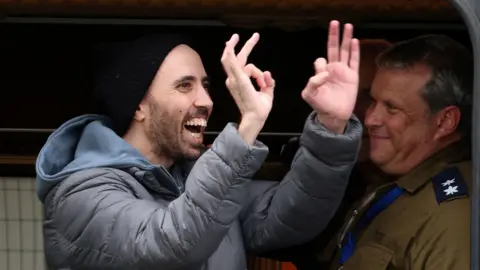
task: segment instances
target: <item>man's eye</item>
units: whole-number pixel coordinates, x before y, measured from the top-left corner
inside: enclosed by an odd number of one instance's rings
[[[390,114],[394,114],[400,111],[398,110],[400,109],[393,107],[395,106],[389,105],[387,105],[387,110]]]
[[[182,83],[178,85],[178,87],[180,91],[190,91],[192,88],[192,84],[188,82],[184,82],[186,83]]]

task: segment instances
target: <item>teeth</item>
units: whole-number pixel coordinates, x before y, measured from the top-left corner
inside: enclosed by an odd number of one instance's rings
[[[189,132],[189,133],[192,137],[199,138],[201,135],[201,133],[195,133]]]
[[[196,118],[191,120],[190,120],[185,123],[186,125],[193,126],[197,126],[206,127],[207,125],[207,121],[205,119],[201,118]]]

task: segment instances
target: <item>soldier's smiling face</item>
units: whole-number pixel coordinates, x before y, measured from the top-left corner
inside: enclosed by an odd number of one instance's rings
[[[441,148],[442,138],[452,132],[456,127],[455,119],[452,118],[448,108],[435,113],[431,113],[428,105],[422,96],[422,91],[432,75],[429,66],[418,64],[410,68],[404,69],[383,68],[379,69],[374,79],[371,90],[372,103],[366,113],[365,123],[370,139],[370,159],[384,171],[391,174],[402,175],[407,173],[436,151]],[[453,124],[447,131],[444,125]]]

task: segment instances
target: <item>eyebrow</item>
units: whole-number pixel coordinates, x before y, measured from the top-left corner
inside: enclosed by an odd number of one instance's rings
[[[196,81],[197,78],[195,76],[191,75],[185,75],[180,78],[176,80],[175,80],[174,84],[176,85],[187,82]],[[210,78],[207,76],[203,76],[201,80],[202,82],[206,82],[210,83]]]
[[[175,86],[176,85],[187,82],[194,81],[196,80],[195,76],[189,75],[185,75],[187,76],[183,76],[178,79],[174,81]]]
[[[391,107],[399,110],[404,111],[405,109],[404,105],[399,102],[393,101],[389,99],[390,100],[385,100],[384,103]]]
[[[384,103],[388,106],[392,107],[396,109],[403,110],[405,109],[403,105],[398,102],[394,101],[390,100],[392,99],[386,98],[388,99],[384,99],[380,101]],[[378,101],[378,99],[375,99],[370,90],[369,94],[372,99]]]

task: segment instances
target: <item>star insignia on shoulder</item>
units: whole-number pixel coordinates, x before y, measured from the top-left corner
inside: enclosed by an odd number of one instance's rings
[[[445,169],[433,177],[432,180],[433,185],[437,202],[439,204],[445,201],[449,201],[451,200],[468,196],[468,189],[464,181],[460,172],[457,167],[453,166]]]

